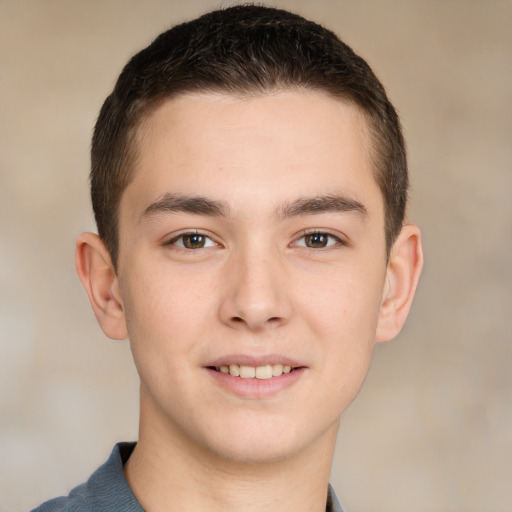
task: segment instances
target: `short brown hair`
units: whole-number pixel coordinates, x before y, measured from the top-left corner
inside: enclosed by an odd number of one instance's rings
[[[283,10],[253,5],[241,5],[210,12],[195,20],[178,25],[163,33],[150,45],[130,59],[120,75],[114,89],[102,106],[94,131],[91,154],[91,197],[99,234],[116,265],[118,256],[118,210],[122,194],[132,178],[136,160],[136,134],[141,122],[163,101],[178,94],[201,91],[222,91],[235,94],[247,94],[287,88],[303,88],[322,91],[334,97],[355,103],[365,115],[370,131],[372,163],[385,205],[386,244],[388,252],[403,223],[407,198],[408,178],[405,146],[398,117],[381,84],[366,62],[332,32],[315,23]]]

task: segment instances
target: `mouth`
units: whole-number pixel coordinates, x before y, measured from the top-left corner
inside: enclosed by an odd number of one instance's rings
[[[273,365],[269,364],[257,366],[250,366],[233,363],[235,364],[216,366],[209,366],[208,369],[224,374],[228,374],[234,377],[238,377],[242,379],[257,379],[262,380],[271,379],[275,377],[279,377],[284,374],[288,374],[301,368],[302,367],[296,367],[289,365],[277,364]]]
[[[232,354],[210,362],[205,368],[216,383],[233,395],[243,399],[269,399],[294,386],[306,377],[308,368],[302,362],[292,360],[282,355],[276,354],[270,354],[254,356],[243,354]]]

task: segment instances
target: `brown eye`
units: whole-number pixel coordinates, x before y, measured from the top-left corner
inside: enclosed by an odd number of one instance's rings
[[[186,249],[200,249],[204,248],[213,247],[217,245],[211,238],[203,234],[199,233],[185,233],[169,241],[169,245],[172,245]]]
[[[304,236],[305,246],[312,248],[322,248],[327,247],[329,240],[329,235],[322,233],[313,233]]]
[[[192,249],[203,248],[205,245],[206,239],[207,238],[202,235],[198,234],[192,234],[188,235],[184,235],[183,238],[183,244],[185,248]]]
[[[296,247],[304,247],[312,249],[320,249],[346,245],[344,241],[338,237],[332,234],[325,232],[319,231],[317,232],[313,232],[307,233],[302,236],[295,241],[292,245]]]

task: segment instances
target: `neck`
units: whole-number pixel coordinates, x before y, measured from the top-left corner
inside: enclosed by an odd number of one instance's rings
[[[247,462],[225,458],[195,443],[180,433],[168,428],[162,429],[155,427],[155,423],[145,422],[141,413],[140,437],[137,445],[125,467],[125,473],[128,483],[144,510],[155,512],[171,512],[185,510],[207,510],[211,512],[227,512],[243,510],[249,512],[278,508],[281,512],[325,512],[329,476],[337,430],[337,423],[322,436],[300,451],[288,457],[264,462]]]

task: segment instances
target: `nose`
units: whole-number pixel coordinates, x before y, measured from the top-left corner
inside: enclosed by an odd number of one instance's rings
[[[222,322],[233,328],[241,330],[259,331],[278,327],[287,323],[290,318],[292,309],[289,297],[289,290],[286,285],[286,269],[281,256],[271,251],[253,251],[247,250],[233,255],[226,269],[222,297],[219,311]]]

